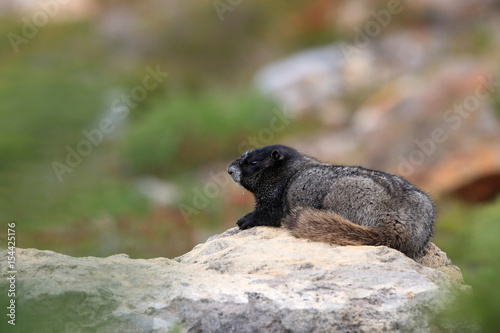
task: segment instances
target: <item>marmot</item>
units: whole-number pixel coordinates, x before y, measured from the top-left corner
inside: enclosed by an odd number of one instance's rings
[[[384,245],[399,250],[409,257],[418,258],[431,237],[435,215],[434,205],[429,196],[401,177],[386,173],[355,166],[343,166],[326,164],[300,153],[294,149],[283,145],[271,145],[246,152],[228,167],[228,171],[234,181],[254,194],[256,206],[254,211],[239,219],[237,223],[240,229],[246,229],[256,226],[285,226],[296,237],[344,245]]]

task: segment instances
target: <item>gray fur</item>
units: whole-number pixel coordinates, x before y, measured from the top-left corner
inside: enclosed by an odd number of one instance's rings
[[[256,203],[255,211],[244,216],[237,223],[242,230],[260,225],[279,226],[283,224],[296,236],[321,241],[335,242],[339,244],[386,245],[397,249],[414,258],[418,257],[431,237],[435,214],[434,205],[428,196],[401,177],[360,167],[332,165],[321,163],[314,159],[301,154],[288,146],[275,145],[260,148],[247,152],[229,166],[228,171],[236,182],[254,194]]]

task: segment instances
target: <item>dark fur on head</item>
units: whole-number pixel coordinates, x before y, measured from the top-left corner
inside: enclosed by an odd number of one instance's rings
[[[259,225],[263,225],[280,226],[284,213],[281,202],[283,193],[285,192],[285,186],[289,179],[303,166],[304,156],[291,147],[280,145],[271,145],[246,152],[239,158],[229,165],[228,171],[234,181],[254,194],[258,210],[248,214],[239,220],[237,224],[242,229],[250,228]]]
[[[294,171],[282,166],[293,164],[293,160],[300,159],[302,156],[295,149],[281,145],[272,145],[253,150],[245,153],[228,167],[228,172],[236,182],[246,189],[253,193],[262,188],[262,181],[266,184],[270,181],[274,183],[287,176]],[[280,171],[280,177],[276,177],[277,175],[276,171]]]

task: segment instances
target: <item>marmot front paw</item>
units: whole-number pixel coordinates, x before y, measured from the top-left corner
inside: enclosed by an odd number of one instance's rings
[[[251,212],[239,219],[237,222],[238,227],[242,230],[248,229],[253,227],[257,225],[254,222],[254,214],[255,213]]]

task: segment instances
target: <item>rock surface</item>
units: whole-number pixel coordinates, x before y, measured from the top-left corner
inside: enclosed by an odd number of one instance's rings
[[[343,247],[293,238],[285,229],[260,227],[240,232],[235,227],[211,238],[188,253],[173,260],[164,258],[148,259],[130,259],[127,255],[121,254],[105,258],[87,257],[77,258],[53,252],[33,249],[17,249],[17,307],[18,311],[16,332],[163,332],[178,331],[200,332],[321,332],[325,331],[358,332],[392,332],[413,331],[426,332],[434,330],[434,314],[444,310],[453,302],[457,294],[469,290],[462,282],[460,270],[451,264],[445,254],[432,244],[428,248],[428,253],[418,263],[387,247]],[[4,250],[0,255],[2,290],[6,288],[7,254]]]

